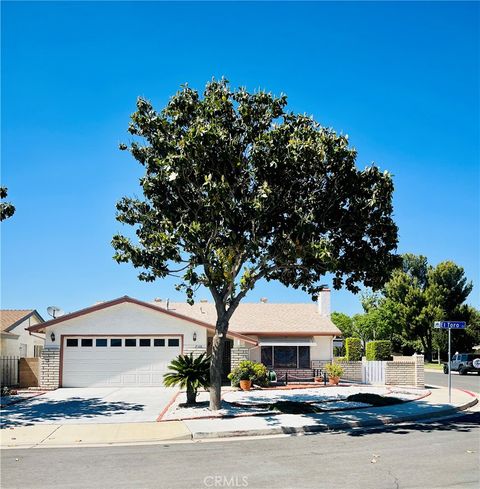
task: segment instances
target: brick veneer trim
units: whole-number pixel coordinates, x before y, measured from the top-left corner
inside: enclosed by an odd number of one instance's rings
[[[48,390],[53,390],[59,388],[60,372],[60,349],[56,348],[47,348],[49,347],[43,349],[42,353],[40,371],[40,388]]]

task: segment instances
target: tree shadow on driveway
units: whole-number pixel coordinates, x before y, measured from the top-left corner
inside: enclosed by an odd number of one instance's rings
[[[93,419],[97,417],[106,417],[121,415],[133,411],[143,411],[145,407],[143,404],[130,403],[119,401],[106,401],[99,398],[90,398],[72,397],[65,399],[58,400],[48,399],[34,399],[6,407],[2,411],[0,426],[2,428],[8,428],[18,426],[29,426],[41,423],[49,423],[53,424],[60,423],[65,420],[72,419],[78,420]]]

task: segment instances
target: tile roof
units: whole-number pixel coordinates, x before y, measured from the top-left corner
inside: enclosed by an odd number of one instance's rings
[[[299,334],[303,333],[325,335],[341,335],[340,330],[334,325],[329,316],[323,316],[318,313],[318,306],[314,303],[251,303],[245,302],[239,304],[230,321],[229,330],[236,333],[247,334],[273,334],[290,333]],[[216,314],[215,305],[211,302],[197,302],[192,306],[183,302],[170,302],[168,310],[215,326]],[[158,307],[166,308],[166,302],[153,302]]]
[[[34,309],[7,309],[3,310],[0,310],[1,326],[1,332],[5,331],[14,324],[34,312]]]

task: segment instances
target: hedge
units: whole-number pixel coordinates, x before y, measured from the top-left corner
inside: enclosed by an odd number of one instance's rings
[[[362,361],[362,346],[360,338],[356,338],[350,337],[352,338],[346,338],[345,342],[346,356],[347,361]]]
[[[390,360],[392,353],[392,348],[391,341],[387,340],[378,340],[367,343],[366,348],[366,360]]]

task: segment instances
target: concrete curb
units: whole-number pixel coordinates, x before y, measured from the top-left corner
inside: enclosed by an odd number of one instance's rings
[[[443,409],[429,413],[415,414],[384,419],[378,418],[363,421],[341,422],[327,425],[323,424],[308,425],[301,427],[281,427],[253,430],[238,430],[214,432],[198,432],[192,433],[192,439],[195,440],[219,438],[230,438],[274,435],[285,434],[305,434],[329,431],[336,431],[354,428],[365,427],[383,426],[397,424],[412,421],[442,417],[465,410],[475,405],[479,402],[477,397],[468,402],[459,406],[447,406]]]
[[[166,430],[167,424],[158,422],[119,424],[81,425],[81,433],[73,432],[79,425],[40,425],[36,427],[40,432],[33,437],[28,427],[21,427],[14,433],[7,430],[0,430],[2,441],[2,449],[56,448],[136,445],[146,445],[166,443],[185,443],[206,440],[218,440],[237,439],[243,437],[252,437],[282,435],[296,435],[347,430],[355,428],[393,425],[406,422],[417,422],[424,420],[439,418],[447,418],[478,404],[479,394],[456,388],[471,398],[464,399],[457,405],[451,405],[438,403],[432,404],[431,409],[421,413],[415,412],[405,415],[388,412],[381,412],[366,419],[360,420],[331,422],[327,424],[318,419],[318,423],[299,426],[260,427],[256,429],[246,429],[222,431],[197,431],[189,427],[187,423],[180,421],[172,421],[168,423],[171,429]],[[15,442],[11,443],[7,436],[11,433]],[[159,432],[152,434],[152,429]]]

